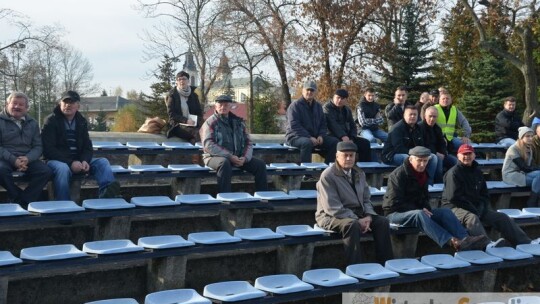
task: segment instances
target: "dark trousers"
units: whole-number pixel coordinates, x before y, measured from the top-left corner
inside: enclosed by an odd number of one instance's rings
[[[344,242],[344,246],[347,263],[348,265],[357,264],[362,262],[361,237],[361,227],[359,220],[348,218],[342,219],[334,218],[330,223],[328,229],[341,233]],[[390,228],[388,219],[386,217],[377,215],[371,215],[372,219],[371,228],[373,236],[377,261],[384,265],[384,262],[394,258],[390,237]]]
[[[452,208],[453,212],[456,216],[468,230],[470,235],[487,235],[483,225],[484,223],[494,228],[501,233],[502,237],[509,241],[514,246],[521,244],[528,244],[532,241],[521,228],[506,214],[488,210],[483,217],[480,218],[473,213],[461,208]]]
[[[215,156],[210,158],[207,163],[207,166],[215,170],[216,170],[217,176],[218,190],[220,193],[231,192],[232,166],[231,162],[227,158]],[[266,165],[264,161],[253,157],[249,162],[245,162],[243,166],[239,167],[242,170],[244,170],[254,175],[256,191],[267,191],[267,180]]]
[[[6,189],[9,200],[16,203],[26,206],[31,202],[38,200],[44,187],[50,179],[52,175],[50,168],[46,164],[39,160],[33,161],[28,164],[28,168],[25,172],[25,179],[28,180],[28,185],[24,190],[20,189],[15,183],[12,174],[15,168],[9,163],[2,160],[0,163],[0,185]]]
[[[352,137],[353,142],[355,143],[358,149],[357,154],[357,161],[362,162],[371,162],[372,160],[372,154],[370,141],[366,139],[361,137]]]
[[[322,145],[314,146],[309,137],[295,137],[291,139],[288,143],[289,145],[300,149],[300,156],[301,162],[312,162],[312,156],[313,148],[320,148],[325,156],[325,163],[335,162],[337,143],[340,141],[336,138],[331,136],[323,136],[323,141]]]

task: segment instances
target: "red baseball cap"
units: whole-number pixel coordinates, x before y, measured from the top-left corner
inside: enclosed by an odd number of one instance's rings
[[[467,144],[462,144],[459,148],[457,152],[459,154],[469,153],[473,153],[475,152],[473,147],[471,145]]]

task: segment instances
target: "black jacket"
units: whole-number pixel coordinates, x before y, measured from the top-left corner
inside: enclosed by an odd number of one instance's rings
[[[186,123],[188,119],[190,113],[198,116],[196,129],[199,129],[203,122],[203,114],[201,106],[199,100],[198,96],[195,92],[196,87],[191,86],[191,93],[188,97],[187,102],[189,113],[182,113],[180,95],[176,87],[175,87],[168,92],[165,102],[166,102],[167,110],[169,118],[168,125],[169,123],[169,131],[167,135],[168,137],[172,137],[171,130],[175,127],[183,127],[177,124],[182,123]]]
[[[423,135],[424,146],[430,149],[433,154],[440,153],[444,155],[448,155],[447,148],[447,144],[444,136],[442,130],[438,124],[436,124],[432,127],[428,125],[425,121],[421,121],[418,125]]]
[[[385,108],[385,114],[387,118],[388,124],[388,130],[391,131],[393,125],[394,125],[399,121],[403,119],[404,112],[404,108],[409,105],[414,105],[410,102],[406,100],[403,106],[404,107],[398,106],[392,102],[388,104]]]
[[[406,159],[402,165],[398,167],[389,175],[388,180],[387,189],[383,201],[383,208],[385,215],[395,212],[404,212],[412,210],[420,210],[424,208],[431,210],[429,202],[428,184],[427,180],[423,186],[420,186],[415,176],[412,168],[408,159]]]
[[[381,158],[384,163],[392,163],[395,154],[408,154],[409,150],[410,149],[416,146],[424,146],[423,136],[421,131],[417,123],[414,128],[409,127],[403,120],[399,120],[394,126],[391,131],[388,135],[388,138],[383,148]]]
[[[41,136],[43,145],[43,154],[45,159],[50,160],[55,160],[63,162],[69,165],[74,161],[87,161],[89,164],[93,156],[93,147],[89,136],[87,120],[78,111],[74,117],[77,142],[77,156],[73,159],[69,146],[67,142],[65,122],[65,118],[58,105],[54,109],[52,114],[46,117],[43,127]]]
[[[444,176],[444,189],[442,195],[442,207],[452,208],[455,207],[465,209],[475,214],[481,218],[490,207],[490,199],[486,183],[481,170],[478,168],[478,164],[475,160],[471,166],[465,166],[460,162],[450,169]]]
[[[497,138],[497,142],[504,138],[511,138],[516,140],[518,136],[518,127],[524,126],[522,122],[520,117],[515,112],[510,112],[503,110],[496,115],[495,122],[495,133]]]
[[[351,139],[357,136],[357,129],[353,118],[351,109],[347,106],[340,108],[333,104],[331,100],[330,102],[325,103],[323,107],[323,111],[325,115],[326,122],[328,129],[328,135],[336,137],[340,140],[343,136],[347,136]]]

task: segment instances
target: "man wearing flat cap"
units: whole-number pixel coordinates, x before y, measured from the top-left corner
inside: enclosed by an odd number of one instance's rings
[[[205,164],[209,167],[217,171],[218,190],[220,193],[227,192],[231,192],[232,167],[236,167],[253,174],[255,179],[255,187],[256,191],[265,191],[267,188],[267,182],[266,165],[264,161],[252,157],[253,151],[253,146],[248,133],[243,119],[230,112],[233,99],[227,95],[219,95],[215,101],[215,112],[203,124],[200,130],[200,135],[203,146],[203,159]]]
[[[74,91],[67,91],[62,94],[58,104],[53,111],[45,120],[42,131],[43,153],[49,167],[53,172],[54,195],[57,200],[71,200],[70,189],[69,185],[73,174],[92,174],[99,185],[98,198],[112,198],[120,196],[120,185],[115,179],[111,169],[109,161],[105,158],[93,158],[93,147],[89,135],[87,121],[78,110],[80,106],[80,95]]]
[[[431,208],[429,201],[428,180],[426,169],[431,153],[429,149],[422,146],[416,146],[409,151],[409,156],[402,165],[397,168],[389,175],[387,188],[383,202],[383,209],[390,222],[401,226],[418,228],[438,244],[441,248],[446,245],[451,246],[455,251],[464,250],[482,249],[489,243],[489,239],[484,235],[478,236],[470,236],[453,213],[445,208]]]
[[[343,238],[346,258],[348,265],[355,264],[362,261],[362,248],[360,240],[362,234],[373,232],[376,256],[377,261],[381,263],[394,258],[390,239],[388,219],[378,215],[374,210],[370,200],[370,191],[366,179],[365,173],[356,165],[355,156],[358,147],[351,141],[342,141],[337,144],[336,161],[322,173],[316,185],[318,197],[317,201],[316,222],[321,228],[335,231],[341,234]]]
[[[370,143],[367,139],[356,136],[358,135],[356,124],[352,116],[352,111],[348,105],[348,100],[349,94],[347,90],[343,89],[338,89],[333,96],[332,100],[324,104],[323,109],[328,129],[328,135],[332,137],[336,138],[340,141],[351,141],[355,143],[358,149],[357,153],[358,161],[365,162],[371,161],[371,148]]]
[[[315,100],[317,88],[315,81],[306,81],[303,86],[302,97],[295,101],[288,107],[287,112],[286,140],[289,145],[296,147],[300,149],[300,154],[301,162],[312,162],[311,155],[314,147],[319,147],[325,154],[325,162],[329,163],[334,161],[336,153],[336,146],[338,142],[336,138],[327,135],[327,126],[322,107],[320,103]]]

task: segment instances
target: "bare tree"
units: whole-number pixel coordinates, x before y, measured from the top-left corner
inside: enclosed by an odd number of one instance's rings
[[[523,118],[523,122],[528,125],[534,116],[540,116],[540,106],[538,102],[538,81],[533,52],[538,48],[538,41],[534,39],[533,30],[533,26],[540,16],[540,3],[536,0],[521,0],[511,1],[499,0],[495,1],[481,0],[477,3],[484,5],[484,9],[474,6],[475,0],[472,4],[467,0],[460,0],[471,15],[475,25],[479,33],[480,42],[480,46],[494,55],[502,58],[519,69],[523,76],[525,84],[525,99],[526,107]],[[513,50],[498,44],[493,34],[487,31],[478,14],[485,13],[487,9],[492,17],[510,20],[510,24],[508,30],[508,35],[516,35],[519,39],[519,45]]]
[[[100,85],[92,83],[93,77],[93,70],[92,66],[88,60],[84,58],[81,52],[68,45],[68,46],[59,48],[60,56],[60,63],[62,83],[62,90],[75,90],[82,95],[86,95],[98,92]]]

